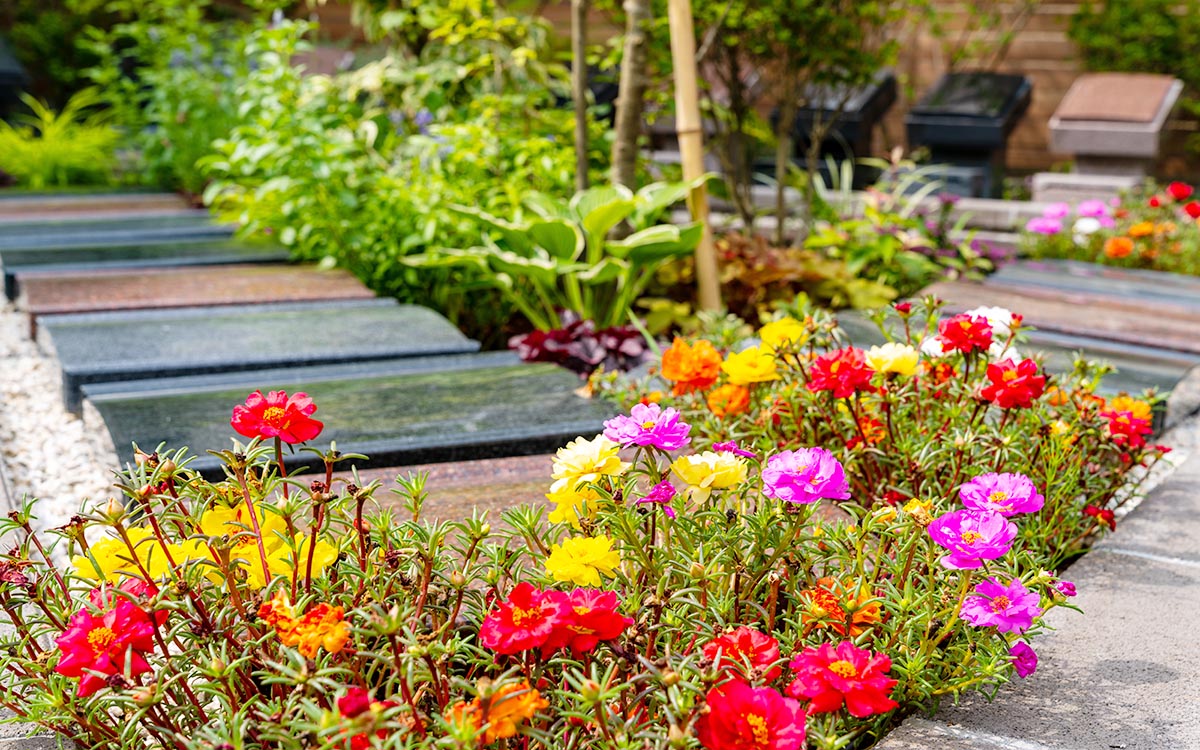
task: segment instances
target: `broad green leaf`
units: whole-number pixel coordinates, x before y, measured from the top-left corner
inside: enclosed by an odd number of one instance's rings
[[[529,235],[535,244],[545,250],[553,257],[564,260],[575,260],[581,255],[584,249],[584,238],[578,227],[574,223],[564,220],[536,221],[529,226]]]
[[[602,185],[577,193],[572,197],[569,206],[575,218],[581,221],[593,211],[603,205],[615,201],[634,199],[633,193],[627,187],[616,185]]]
[[[622,252],[612,252],[619,257],[626,257],[639,265],[673,257],[683,256],[695,250],[703,234],[703,224],[695,223],[682,228],[672,225],[659,225],[636,233],[622,241],[609,243],[610,249],[616,248]]]
[[[607,283],[627,273],[630,269],[629,262],[616,258],[609,257],[578,274],[578,278],[586,284],[591,285],[597,285]]]

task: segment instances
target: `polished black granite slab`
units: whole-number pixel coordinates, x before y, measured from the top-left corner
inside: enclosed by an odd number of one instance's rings
[[[85,247],[97,244],[132,244],[156,241],[163,242],[189,237],[230,237],[233,231],[233,226],[215,223],[207,211],[186,210],[155,215],[134,215],[108,214],[101,218],[59,218],[24,221],[9,220],[0,225],[0,249],[26,249],[46,247]]]

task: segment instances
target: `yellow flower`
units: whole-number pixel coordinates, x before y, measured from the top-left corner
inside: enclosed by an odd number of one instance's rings
[[[703,453],[681,456],[671,466],[673,473],[688,486],[682,491],[697,502],[703,502],[708,499],[713,490],[728,489],[744,482],[747,476],[747,464],[742,458],[732,453],[707,451]]]
[[[256,590],[264,587],[272,577],[279,575],[290,577],[295,566],[302,578],[307,570],[310,534],[298,533],[289,541],[284,520],[261,504],[256,511],[267,556],[267,575],[264,574],[261,558],[248,513],[244,503],[231,508],[217,506],[203,513],[200,520],[201,531],[209,536],[225,536],[231,539],[230,562],[245,571],[248,585]],[[313,551],[312,575],[319,576],[337,557],[337,548],[319,539]],[[212,580],[220,580],[219,574],[215,571],[208,575]],[[297,560],[293,565],[293,546]]]
[[[1131,226],[1128,231],[1129,236],[1137,238],[1147,236],[1153,234],[1155,230],[1155,226],[1152,222],[1146,221],[1139,222]]]
[[[913,376],[918,366],[919,354],[916,349],[908,345],[895,342],[890,342],[881,346],[873,346],[866,352],[865,357],[868,365],[877,372],[886,373],[895,373],[906,377]]]
[[[904,512],[912,516],[917,523],[923,526],[927,526],[931,523],[933,519],[930,512],[932,508],[932,501],[924,501],[914,498],[907,503],[901,508]]]
[[[608,536],[576,537],[567,539],[561,544],[554,544],[545,562],[546,572],[558,582],[571,582],[579,586],[600,586],[602,575],[612,576],[614,570],[621,562],[619,554],[612,547],[612,540]]]
[[[142,568],[155,580],[169,574],[169,565],[163,547],[156,539],[151,529],[139,527],[127,527],[125,531],[136,552],[136,559],[122,539],[116,536],[103,538],[89,546],[92,559],[85,555],[74,556],[71,562],[77,574],[85,578],[104,581],[110,584],[119,584],[128,576],[142,578]],[[171,550],[177,564],[182,562]]]
[[[560,492],[564,487],[574,490],[582,485],[595,482],[604,476],[618,476],[631,466],[628,462],[622,462],[618,455],[619,445],[600,434],[591,440],[578,437],[557,451],[553,464],[552,477],[555,481],[551,488],[551,493]]]
[[[770,349],[752,347],[740,352],[730,354],[721,366],[722,370],[728,375],[729,382],[735,385],[748,385],[752,383],[771,381],[780,379],[776,369],[776,363]]]
[[[1070,425],[1063,420],[1060,419],[1050,423],[1050,434],[1057,437],[1068,434],[1071,430]]]
[[[1112,411],[1124,411],[1131,412],[1135,418],[1145,420],[1150,420],[1152,415],[1152,410],[1150,404],[1144,401],[1132,398],[1126,395],[1120,395],[1109,400],[1107,408]]]
[[[567,485],[567,480],[561,480],[553,486],[558,488],[546,494],[547,499],[556,505],[555,509],[550,512],[548,518],[553,523],[568,523],[577,529],[581,528],[579,514],[586,500],[588,507],[588,518],[594,517],[599,495],[585,485],[576,490]]]
[[[763,347],[769,349],[774,349],[783,344],[803,344],[808,338],[807,326],[802,322],[789,316],[767,324],[760,329],[759,334]]]

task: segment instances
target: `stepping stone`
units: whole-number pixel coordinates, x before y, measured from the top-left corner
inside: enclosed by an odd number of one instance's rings
[[[179,376],[470,352],[479,348],[436,312],[423,307],[397,304],[391,299],[248,306],[233,308],[184,308],[172,310],[119,312],[41,317],[39,324],[61,363],[65,407],[73,413],[79,413],[82,384]]]
[[[0,237],[0,250],[15,249],[82,247],[104,244],[142,244],[155,241],[166,242],[188,237],[220,238],[232,236],[232,226],[215,223],[207,211],[188,210],[174,213],[145,216],[110,215],[99,218],[5,222]]]
[[[285,262],[289,257],[288,251],[280,246],[209,238],[190,238],[186,240],[167,242],[156,241],[140,244],[114,243],[80,247],[22,249],[0,249],[0,265],[3,269],[5,293],[9,301],[17,298],[21,278],[52,273],[74,273],[104,270],[220,265],[243,263]]]
[[[549,453],[580,435],[592,436],[603,430],[603,421],[617,413],[607,403],[575,395],[581,381],[571,373],[550,364],[522,364],[512,352],[493,352],[481,354],[415,358],[410,360],[289,369],[151,381],[86,385],[86,396],[106,424],[118,454],[125,461],[132,460],[131,442],[150,452],[161,442],[172,448],[187,446],[198,456],[189,466],[211,477],[221,475],[219,462],[204,451],[230,447],[234,433],[228,421],[233,408],[255,390],[305,391],[314,399],[325,428],[314,444],[320,448],[335,440],[340,451],[366,454],[369,459],[354,462],[359,469]],[[294,453],[284,459],[290,468],[318,465],[310,453]]]
[[[74,274],[22,275],[23,307],[29,314],[31,337],[35,338],[38,316],[55,314],[264,303],[373,298],[374,294],[351,274],[343,270],[320,270],[314,266],[254,265],[231,265],[202,268],[102,271]]]
[[[1123,300],[1128,304],[1151,303],[1156,307],[1162,305],[1200,311],[1200,277],[1141,269],[1127,269],[1073,261],[1051,260],[1030,261],[1026,260],[1004,266],[983,283],[987,286],[998,285],[1046,288],[1055,290],[1077,292]]]
[[[1195,335],[1200,326],[1200,306],[1189,315],[1186,309],[1167,305],[1161,310],[1156,306],[1132,303],[1128,300],[1114,302],[1112,298],[1080,291],[1048,295],[1028,294],[1018,287],[956,282],[943,282],[928,287],[922,294],[931,294],[945,301],[947,311],[959,312],[981,306],[999,306],[1023,314],[1026,323],[1039,329],[1080,336],[1106,339],[1130,344],[1147,345],[1194,355],[1195,361],[1200,362],[1200,339]]]
[[[112,192],[42,193],[6,190],[0,190],[0,222],[14,221],[27,221],[31,216],[60,217],[89,213],[114,212],[156,212],[179,211],[188,207],[188,203],[179,194],[135,190]]]

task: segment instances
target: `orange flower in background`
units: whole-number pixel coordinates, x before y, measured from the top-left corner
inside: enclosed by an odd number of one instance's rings
[[[1107,410],[1115,412],[1130,412],[1134,418],[1149,421],[1152,416],[1152,409],[1150,404],[1142,400],[1136,399],[1124,394],[1120,394],[1107,402]]]
[[[1055,386],[1051,386],[1046,389],[1045,396],[1046,403],[1052,406],[1063,406],[1070,402],[1070,394]]]
[[[537,690],[532,688],[527,680],[504,686],[482,701],[479,696],[469,702],[460,701],[447,709],[446,717],[448,721],[459,726],[466,725],[474,726],[477,730],[486,728],[482,736],[482,744],[489,744],[497,740],[516,736],[519,723],[529,720],[541,709],[548,707],[548,703]]]
[[[1175,222],[1165,222],[1155,225],[1155,235],[1166,235],[1173,234],[1177,228]]]
[[[1128,237],[1121,236],[1119,237],[1111,237],[1106,240],[1103,247],[1104,255],[1110,258],[1123,258],[1128,256],[1132,253],[1134,248],[1133,241]]]
[[[715,416],[719,418],[735,416],[746,412],[750,402],[750,392],[746,387],[737,385],[728,384],[718,387],[709,393],[706,399],[708,406]]]
[[[694,345],[688,345],[682,338],[676,338],[670,348],[663,353],[661,375],[674,383],[673,394],[678,396],[696,390],[706,389],[715,383],[720,375],[722,358],[709,341],[700,338]]]
[[[1134,224],[1129,228],[1128,233],[1129,237],[1138,238],[1148,236],[1154,233],[1155,229],[1155,223],[1147,221],[1143,221]]]
[[[277,591],[272,598],[260,607],[259,616],[274,628],[280,640],[285,646],[296,647],[305,657],[314,658],[321,647],[333,654],[341,652],[349,639],[350,633],[349,625],[344,622],[344,612],[342,607],[333,607],[324,603],[318,604],[299,618],[295,617],[294,610],[283,591]]]

